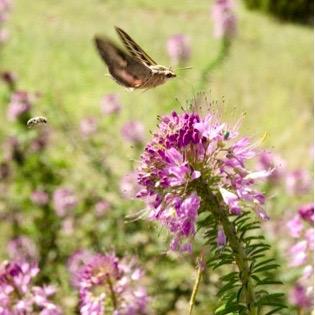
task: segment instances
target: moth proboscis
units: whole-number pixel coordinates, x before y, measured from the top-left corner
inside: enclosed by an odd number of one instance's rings
[[[120,38],[130,54],[128,55],[109,40],[103,37],[95,36],[95,43],[98,51],[101,57],[108,67],[110,75],[117,83],[125,87],[129,90],[140,89],[148,89],[153,88],[164,83],[170,79],[176,77],[176,75],[171,69],[161,65],[159,65],[146,53],[140,47],[126,32],[116,26],[115,28]]]

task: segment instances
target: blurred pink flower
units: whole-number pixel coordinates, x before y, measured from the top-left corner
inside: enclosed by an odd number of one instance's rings
[[[71,190],[65,187],[61,187],[54,191],[53,196],[53,201],[55,210],[58,216],[63,217],[70,213],[77,205],[78,201],[76,196],[75,196]]]
[[[289,300],[291,304],[299,306],[301,308],[308,308],[312,306],[313,296],[314,295],[310,292],[307,292],[307,289],[301,285],[300,284],[296,284],[291,290],[289,296]]]
[[[295,244],[290,248],[288,252],[289,260],[289,267],[296,267],[305,264],[307,260],[307,253],[308,245],[306,240],[303,240]]]
[[[105,116],[106,115],[115,114],[120,112],[122,105],[120,101],[119,97],[117,94],[111,93],[113,94],[109,94],[105,95],[101,101],[101,110]]]
[[[84,265],[88,263],[89,259],[92,257],[92,253],[90,251],[82,249],[79,249],[69,256],[67,264],[67,268],[70,274],[70,279],[71,283],[75,288],[79,289],[80,285],[80,275],[81,269]]]
[[[39,130],[37,133],[36,137],[33,139],[32,140],[30,147],[30,148],[32,152],[40,152],[46,149],[47,146],[49,142],[49,140],[51,133],[51,129],[45,127],[45,128]]]
[[[167,45],[167,50],[172,64],[175,65],[186,62],[190,59],[191,55],[191,49],[189,41],[189,39],[186,35],[180,34],[178,34],[173,36],[168,40]]]
[[[25,236],[20,236],[16,238],[9,241],[7,245],[7,249],[10,259],[15,260],[21,262],[26,262],[32,264],[34,264],[38,262],[38,252],[35,243],[29,237]]]
[[[11,97],[7,114],[9,120],[11,121],[15,121],[21,116],[24,114],[28,113],[31,109],[32,105],[32,99],[31,95],[27,92],[23,91],[15,91],[11,96]]]
[[[139,314],[146,314],[146,310],[148,299],[146,289],[142,286],[140,281],[144,274],[142,270],[134,267],[134,261],[128,263],[111,254],[104,255],[98,254],[94,254],[85,265],[81,268],[80,277],[80,286],[79,290],[80,298],[80,313],[83,315],[97,314],[101,315],[108,309],[112,309],[111,314],[128,314],[132,315]],[[111,291],[111,295],[106,293]]]
[[[233,0],[216,0],[212,8],[211,13],[212,17],[214,21],[214,34],[216,38],[225,38],[223,37],[230,38],[236,36],[237,26],[237,21],[236,17],[234,13],[234,9],[232,4]]]
[[[35,265],[24,262],[16,261],[7,261],[2,263],[0,267],[0,314],[6,315],[31,314],[54,315],[62,315],[62,310],[50,300],[50,296],[56,292],[57,288],[51,285],[47,286],[43,285],[42,287],[33,284],[34,279],[39,272],[39,268]]]
[[[125,123],[122,127],[121,130],[121,134],[124,139],[129,142],[134,144],[139,143],[137,144],[143,143],[144,139],[145,139],[144,134],[144,125],[139,121],[133,120],[135,121],[130,121]]]
[[[122,177],[120,181],[120,190],[122,194],[126,199],[130,199],[135,198],[137,193],[139,192],[141,188],[137,181],[137,173],[138,172],[134,171],[132,172],[131,172]]]
[[[303,226],[299,216],[297,215],[295,215],[292,219],[288,221],[286,225],[287,225],[289,232],[289,233],[293,238],[297,238],[301,236],[301,233],[303,229]]]
[[[97,118],[93,117],[85,117],[87,118],[83,118],[80,123],[80,130],[81,134],[85,137],[87,137],[93,134],[97,131]]]
[[[295,195],[300,195],[307,194],[310,190],[312,186],[312,180],[310,175],[308,171],[304,169],[298,169],[294,171],[293,171],[287,175],[286,180],[286,189],[288,194]]]
[[[0,29],[0,43],[5,43],[8,39],[9,35],[9,31],[6,29]]]
[[[11,11],[12,7],[12,2],[9,0],[0,0],[0,14],[1,14]]]
[[[306,241],[307,239],[308,248],[310,251],[314,251],[314,230],[315,229],[311,228],[309,229],[305,232],[305,236],[304,234]]]
[[[95,213],[97,217],[103,217],[108,210],[111,206],[110,202],[104,199],[105,200],[98,201],[95,205]]]
[[[260,170],[268,170],[272,169],[273,170],[268,178],[270,181],[275,182],[279,181],[283,179],[286,173],[286,169],[287,165],[286,161],[280,156],[272,153],[270,152],[264,151],[259,155],[259,159],[257,165],[257,169]]]
[[[300,207],[299,206],[298,212],[301,218],[306,221],[310,223],[312,226],[314,223],[314,203],[312,202],[305,204]]]
[[[67,236],[71,236],[73,234],[74,230],[74,218],[69,216],[69,217],[64,218],[62,222],[61,230],[63,234]]]
[[[48,202],[49,197],[47,192],[41,190],[37,190],[32,192],[31,197],[32,202],[38,205],[43,206],[47,204]]]
[[[226,236],[222,227],[218,229],[217,241],[217,245],[218,247],[222,247],[226,245],[227,243]]]

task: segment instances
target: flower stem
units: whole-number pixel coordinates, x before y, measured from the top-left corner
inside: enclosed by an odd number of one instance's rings
[[[199,286],[201,277],[202,269],[202,267],[200,263],[198,263],[197,278],[196,278],[194,286],[191,297],[189,304],[190,308],[189,315],[192,315],[193,308],[195,300]]]
[[[116,310],[117,304],[117,302],[115,292],[113,288],[112,283],[109,277],[108,276],[107,281],[110,289],[112,300],[114,310]]]
[[[224,232],[227,237],[229,245],[232,250],[233,255],[237,266],[239,270],[239,274],[240,280],[242,284],[242,290],[246,305],[250,315],[257,315],[258,311],[257,307],[255,304],[256,300],[255,296],[253,279],[252,281],[251,276],[251,272],[248,264],[248,260],[246,254],[246,249],[238,236],[237,232],[234,226],[230,221],[228,217],[229,215],[227,210],[222,206],[220,204],[217,198],[209,188],[205,189],[208,186],[203,182],[203,193],[205,204],[210,205],[209,209],[216,220],[222,224]]]
[[[216,59],[211,60],[202,71],[200,80],[199,85],[199,90],[202,90],[205,86],[208,80],[209,74],[217,67],[221,64],[227,55],[229,51],[231,43],[231,39],[227,37],[226,37],[222,39],[221,43],[220,50],[215,58]]]

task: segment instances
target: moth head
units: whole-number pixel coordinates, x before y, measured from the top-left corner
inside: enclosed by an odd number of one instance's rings
[[[169,70],[166,70],[165,73],[166,78],[170,79],[176,77],[176,75],[173,71]]]

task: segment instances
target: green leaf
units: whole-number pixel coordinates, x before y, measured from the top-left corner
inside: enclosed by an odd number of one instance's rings
[[[222,315],[235,314],[239,314],[239,312],[246,309],[245,306],[238,304],[234,303],[236,304],[232,304],[228,305],[227,304],[223,305],[216,310],[215,313],[215,314]],[[235,313],[236,312],[238,313]]]
[[[263,267],[256,269],[254,269],[255,274],[256,273],[264,271],[269,271],[277,268],[281,265],[277,264],[269,264],[271,265],[267,265]]]

